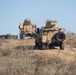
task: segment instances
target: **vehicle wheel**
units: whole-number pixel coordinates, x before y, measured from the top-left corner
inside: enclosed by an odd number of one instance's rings
[[[56,35],[56,37],[57,41],[61,42],[65,40],[66,36],[64,32],[58,32]]]
[[[37,40],[35,40],[35,46],[37,46]]]
[[[64,50],[64,44],[63,41],[60,45],[60,50]]]
[[[20,35],[20,39],[25,39],[25,35],[21,34]]]
[[[22,34],[20,34],[20,39],[22,39]]]
[[[24,36],[23,34],[22,39],[25,39],[25,35]]]
[[[35,35],[34,33],[33,38],[36,38],[36,34]]]
[[[47,44],[43,44],[42,47],[43,50],[48,49]]]
[[[42,48],[43,50],[47,48],[46,47],[45,45],[42,45]]]

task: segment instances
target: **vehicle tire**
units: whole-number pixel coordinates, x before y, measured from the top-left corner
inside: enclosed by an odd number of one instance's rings
[[[37,40],[35,40],[35,46],[39,45],[37,44]]]
[[[63,32],[58,32],[56,35],[56,40],[60,42],[64,41],[66,37],[65,33]]]
[[[62,41],[60,44],[60,50],[64,50],[64,43]]]
[[[20,35],[20,39],[25,39],[25,35],[21,34]]]
[[[25,39],[25,35],[23,33],[22,39]]]
[[[20,39],[22,39],[22,34],[20,34]]]
[[[42,44],[42,49],[44,50],[48,49],[48,48],[47,44]]]
[[[45,50],[46,48],[46,46],[44,45],[42,45],[42,49]]]

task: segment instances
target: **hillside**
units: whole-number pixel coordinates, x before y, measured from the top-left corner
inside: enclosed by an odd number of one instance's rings
[[[9,40],[5,39],[0,39],[0,75],[76,75],[76,42],[75,38],[76,36],[72,34],[68,34],[68,36],[65,42],[65,50],[61,50],[57,47],[52,49],[46,50],[37,50],[33,49],[32,45],[33,47],[35,43],[34,44],[34,39],[25,40],[21,40],[7,39]],[[72,38],[69,37],[72,36]]]

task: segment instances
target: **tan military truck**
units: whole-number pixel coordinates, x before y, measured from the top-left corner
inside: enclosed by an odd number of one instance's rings
[[[64,41],[66,37],[65,33],[65,29],[64,28],[60,28],[58,29],[57,21],[47,20],[44,27],[40,28],[42,29],[37,28],[37,35],[35,39],[35,47],[38,48],[45,49],[50,48],[55,46],[59,46],[61,50],[64,50]]]
[[[37,26],[36,28],[36,24],[32,24],[32,20],[27,18],[28,19],[25,19],[23,24],[20,23],[19,27],[20,31],[20,39],[24,39],[26,37],[35,37],[36,33],[36,31],[35,33]]]

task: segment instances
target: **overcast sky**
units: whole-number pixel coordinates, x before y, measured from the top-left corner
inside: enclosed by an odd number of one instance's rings
[[[72,32],[76,32],[76,0],[0,0],[0,35],[5,34],[9,34],[9,33],[17,35],[18,33],[19,35],[19,31],[18,27],[20,22],[23,23],[24,21],[24,19],[28,18],[32,19],[33,23],[36,23],[38,27],[42,27],[44,25],[44,21],[48,19],[57,20],[59,28],[60,27],[66,28],[67,32],[69,31]]]

